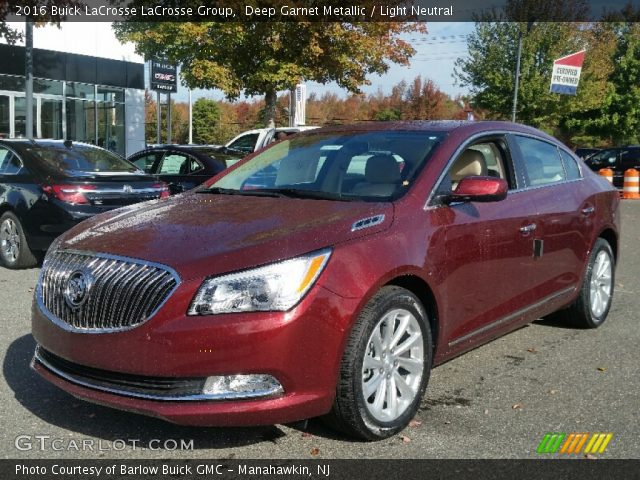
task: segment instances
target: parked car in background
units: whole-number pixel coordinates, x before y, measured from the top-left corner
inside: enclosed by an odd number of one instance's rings
[[[142,171],[116,154],[92,145],[67,141],[23,140],[0,140],[0,263],[7,268],[22,268],[36,265],[38,252],[44,252],[58,235],[93,215],[134,203],[168,196],[168,187]]]
[[[197,189],[157,204],[149,203],[95,217],[62,236],[48,252],[35,293],[31,328],[37,344],[32,367],[49,381],[79,398],[188,425],[247,425],[285,423],[320,415],[349,435],[371,440],[392,436],[407,426],[419,407],[432,367],[555,311],[559,320],[583,328],[598,328],[607,317],[612,300],[619,231],[619,194],[606,180],[587,169],[566,146],[539,130],[507,122],[395,122],[327,128],[299,134],[248,157]],[[247,182],[266,169],[275,173],[273,186],[246,189]]]
[[[193,188],[237,162],[245,155],[240,152],[223,152],[214,147],[194,145],[159,145],[136,153],[130,156],[128,160],[147,173],[153,175],[160,180],[168,184],[171,194],[180,193]]]
[[[242,133],[235,137],[222,147],[222,151],[236,151],[243,152],[245,155],[263,148],[269,144],[300,132],[320,128],[316,126],[299,126],[297,127],[288,127],[266,128],[250,130]]]
[[[624,183],[624,172],[629,169],[640,169],[640,145],[632,145],[630,146],[618,147],[605,149],[589,157],[585,162],[589,168],[595,171],[605,168],[613,169],[613,184],[618,188],[622,188]]]
[[[584,147],[580,147],[575,150],[574,154],[583,160],[585,160],[588,158],[592,155],[602,150],[598,148]]]

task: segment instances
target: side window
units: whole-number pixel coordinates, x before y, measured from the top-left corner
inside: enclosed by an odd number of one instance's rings
[[[137,158],[133,162],[138,168],[148,173],[155,173],[152,171],[156,158],[156,153],[148,154]]]
[[[559,150],[565,170],[566,174],[568,180],[573,180],[581,178],[580,171],[575,159],[569,154],[561,149]]]
[[[640,166],[640,149],[634,148],[626,150],[622,153],[621,158],[621,166],[623,170],[636,168]]]
[[[249,134],[242,136],[229,145],[228,148],[248,152],[253,152],[259,135],[258,132],[254,134]]]
[[[566,180],[566,176],[562,162],[559,156],[557,147],[549,143],[533,138],[514,135],[514,138],[520,150],[522,157],[528,186],[537,186],[551,184]]]
[[[22,164],[19,158],[14,154],[10,151],[0,146],[0,174],[6,174],[10,175],[19,173],[22,168]]]
[[[170,153],[164,156],[161,163],[160,168],[158,173],[163,174],[180,175],[189,173],[189,158],[182,154]]]
[[[197,160],[191,157],[190,161],[190,165],[189,169],[190,173],[194,173],[202,169],[203,169],[203,165]]]
[[[512,171],[508,157],[507,152],[506,144],[503,139],[485,139],[469,146],[458,156],[449,169],[443,180],[438,188],[438,192],[444,194],[455,190],[462,179],[468,176],[490,176],[503,179],[508,183],[510,189],[514,189],[516,186],[511,173]]]

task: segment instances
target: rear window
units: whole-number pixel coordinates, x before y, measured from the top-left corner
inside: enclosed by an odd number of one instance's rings
[[[39,160],[38,166],[45,170],[56,173],[73,174],[82,174],[143,173],[135,165],[108,151],[94,147],[76,144],[69,148],[62,145],[58,146],[40,146],[28,148],[30,152]]]

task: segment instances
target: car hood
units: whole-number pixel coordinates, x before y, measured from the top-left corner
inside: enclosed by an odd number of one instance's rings
[[[77,226],[62,236],[55,248],[105,253],[165,264],[175,269],[184,280],[242,269],[292,257],[352,239],[381,231],[389,227],[393,220],[393,204],[387,203],[347,202],[310,199],[279,198],[233,195],[189,193],[175,197],[134,205],[93,217]],[[384,221],[378,224],[353,230],[354,222],[377,215],[385,215]]]

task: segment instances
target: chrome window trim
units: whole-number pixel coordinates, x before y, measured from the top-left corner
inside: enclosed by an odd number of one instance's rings
[[[472,143],[476,140],[481,137],[496,135],[518,135],[528,137],[545,142],[559,148],[559,145],[550,143],[549,140],[533,134],[507,130],[495,130],[476,133],[467,139],[461,146],[457,148],[449,159],[445,167],[438,177],[432,190],[431,191],[423,208],[426,211],[448,206],[446,205],[435,205],[431,204],[437,190],[455,159]],[[579,179],[565,180],[548,184],[531,186],[526,186],[510,190],[506,193],[519,193],[525,191],[534,190],[570,183],[581,181],[584,179],[581,167],[579,166],[581,174]],[[512,167],[515,167],[512,160]]]
[[[95,390],[101,391],[125,397],[131,397],[157,401],[194,401],[223,400],[249,399],[256,398],[273,397],[284,393],[282,386],[264,390],[259,390],[252,392],[221,394],[205,394],[178,396],[162,396],[129,391],[124,389],[112,388],[94,384],[74,377],[58,369],[42,358],[39,352],[40,347],[39,344],[36,348],[31,364],[31,368],[35,370],[35,362],[37,361],[43,367],[52,373],[71,383]]]
[[[127,262],[145,266],[154,267],[165,271],[171,275],[176,283],[173,289],[167,294],[165,299],[150,314],[145,320],[132,326],[119,327],[115,328],[98,328],[84,329],[74,327],[63,321],[51,313],[44,304],[42,296],[42,279],[45,271],[46,259],[40,271],[35,291],[35,297],[39,309],[45,317],[57,326],[66,331],[75,333],[92,334],[105,334],[122,332],[134,329],[139,327],[150,321],[172,296],[179,287],[182,281],[180,277],[176,271],[170,267],[159,263],[128,257],[88,251],[83,251],[72,249],[60,249],[55,252],[68,253],[78,255]]]

